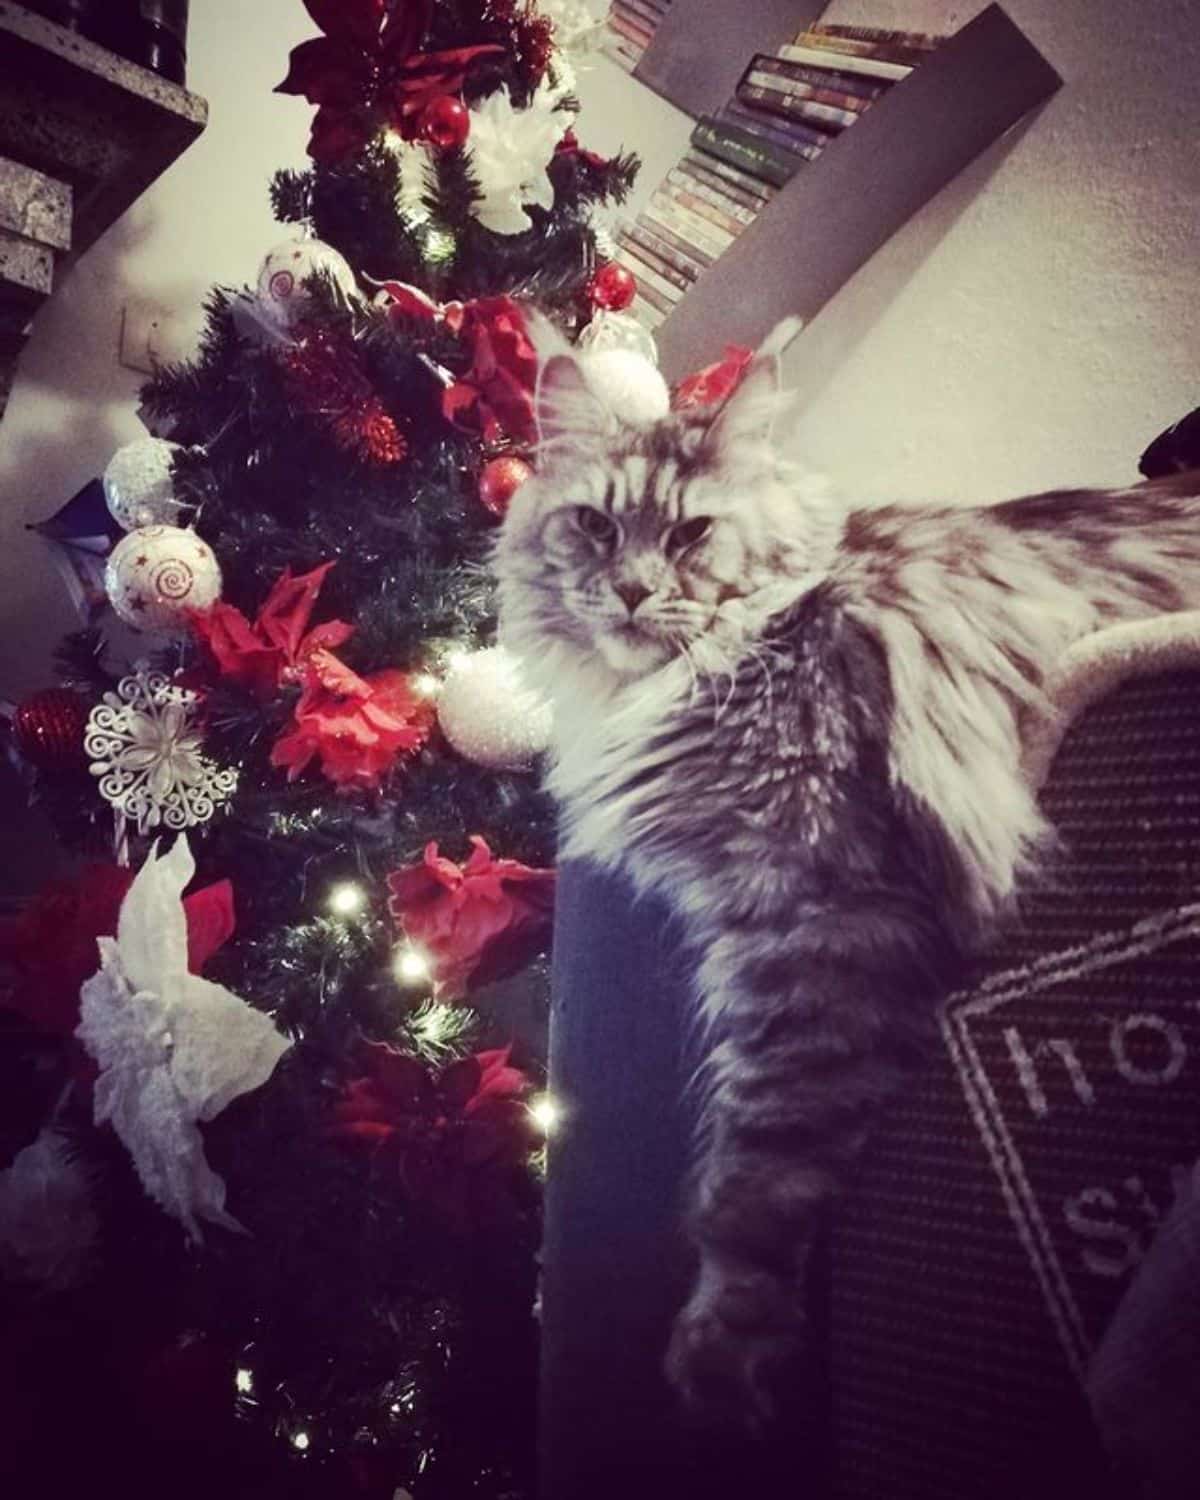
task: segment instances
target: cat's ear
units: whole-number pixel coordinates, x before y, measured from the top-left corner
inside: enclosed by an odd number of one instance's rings
[[[535,406],[540,454],[552,462],[556,455],[599,446],[610,433],[613,423],[611,414],[589,385],[580,366],[570,354],[554,353],[541,365],[537,384]]]
[[[771,440],[776,420],[788,404],[781,382],[780,360],[783,352],[803,326],[800,318],[788,318],[778,325],[757,350],[743,378],[716,415],[709,429],[706,444],[715,459],[719,462],[767,445]]]

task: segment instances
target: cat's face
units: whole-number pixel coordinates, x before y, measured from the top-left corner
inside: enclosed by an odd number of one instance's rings
[[[497,555],[505,626],[524,656],[535,650],[538,634],[596,657],[621,677],[643,676],[712,631],[720,610],[776,576],[796,519],[776,477],[767,439],[778,388],[775,367],[753,374],[719,414],[678,414],[644,427],[621,426],[607,411],[574,361],[562,355],[548,362],[538,392],[542,444],[538,475],[517,492]]]

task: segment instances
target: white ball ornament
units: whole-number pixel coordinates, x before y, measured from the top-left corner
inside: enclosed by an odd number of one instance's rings
[[[157,524],[135,530],[121,540],[108,558],[104,583],[109,601],[118,617],[132,626],[151,631],[172,631],[185,627],[188,613],[208,609],[220,599],[222,582],[219,564],[210,546],[192,530]]]
[[[588,384],[621,422],[631,425],[648,425],[666,416],[670,409],[670,391],[665,379],[655,365],[643,355],[629,350],[614,349],[585,355],[581,362]]]
[[[348,299],[356,293],[356,281],[350,265],[337,250],[319,239],[291,239],[275,247],[265,258],[260,269],[257,286],[258,299],[264,311],[281,327],[290,327],[307,312],[309,298],[305,284],[308,279],[319,273],[327,275]]]
[[[598,309],[578,338],[577,347],[581,353],[595,354],[623,350],[640,354],[656,366],[659,362],[657,346],[652,333],[639,321],[627,313]]]
[[[103,474],[103,487],[108,509],[119,526],[128,531],[147,525],[174,523],[183,507],[175,495],[172,468],[175,456],[182,451],[180,445],[148,436],[125,445],[114,454]]]
[[[438,721],[452,747],[471,762],[496,770],[519,770],[528,768],[549,746],[552,727],[552,712],[549,705],[524,683],[517,659],[500,646],[471,653],[456,661],[444,682],[438,700]]]

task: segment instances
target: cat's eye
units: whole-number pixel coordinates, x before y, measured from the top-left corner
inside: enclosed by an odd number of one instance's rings
[[[580,530],[590,539],[603,546],[611,546],[617,537],[618,531],[616,523],[604,512],[589,506],[577,506],[575,512],[575,521]]]
[[[672,555],[679,555],[703,541],[710,532],[713,522],[711,517],[699,516],[680,523],[673,527],[667,535],[667,550]]]

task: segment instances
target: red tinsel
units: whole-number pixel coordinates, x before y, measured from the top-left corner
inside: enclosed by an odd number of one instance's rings
[[[428,844],[422,861],[388,876],[390,913],[405,936],[418,945],[430,963],[440,995],[456,996],[520,969],[546,940],[552,923],[555,871],[530,868],[512,859],[495,860],[484,838],[472,837],[473,852],[463,867],[440,855],[436,842]]]
[[[545,75],[554,51],[554,23],[552,19],[538,14],[535,9],[529,8],[516,18],[513,28],[514,49],[518,66],[525,84],[531,90],[537,86]]]
[[[472,366],[443,392],[443,413],[455,425],[481,436],[489,444],[499,444],[506,436],[521,445],[533,442],[535,435],[533,399],[538,370],[537,354],[528,334],[522,310],[512,298],[501,296],[468,302],[462,310],[462,335],[471,347]]]
[[[341,790],[375,789],[400,755],[413,753],[427,740],[435,714],[431,703],[413,692],[405,673],[392,669],[361,679],[327,650],[319,649],[311,653],[304,665],[302,693],[295,709],[293,726],[276,742],[271,755],[272,765],[287,768],[289,781],[295,780],[316,757],[325,776]]]
[[[191,621],[197,636],[207,645],[223,675],[243,684],[263,698],[272,698],[283,681],[297,681],[309,656],[317,649],[332,650],[345,643],[354,634],[354,626],[341,620],[328,621],[308,631],[308,623],[325,578],[334,565],[332,561],[295,578],[287,568],[273,586],[252,625],[237,607],[220,601],[206,612],[192,614]]]
[[[370,1148],[392,1159],[404,1191],[460,1234],[501,1221],[513,1208],[508,1184],[536,1143],[523,1098],[530,1084],[524,1073],[509,1065],[509,1048],[482,1052],[452,1063],[435,1074],[420,1060],[384,1043],[372,1043],[361,1047],[362,1073],[345,1083],[327,1134],[343,1144]]]
[[[288,75],[275,92],[302,96],[318,107],[309,144],[309,154],[322,164],[340,161],[362,149],[383,124],[390,124],[409,139],[417,133],[419,117],[433,98],[459,92],[471,67],[482,57],[503,52],[494,44],[427,53],[417,50],[430,25],[434,0],[305,0],[306,8],[324,35],[300,44],[291,52]]]
[[[742,381],[753,358],[753,350],[732,344],[727,345],[722,359],[692,374],[681,381],[672,393],[672,407],[677,410],[710,405],[727,399]]]
[[[303,324],[297,331],[297,342],[281,347],[279,357],[289,398],[300,408],[324,420],[336,445],[363,461],[389,465],[403,460],[408,450],[406,438],[383,405],[362,369],[352,346],[324,328]]]
[[[7,1003],[39,1028],[63,1038],[72,1037],[80,1021],[80,986],[99,969],[97,938],[116,934],[120,909],[135,875],[131,869],[98,864],[85,867],[77,877],[47,883],[19,916],[0,921],[0,960],[11,966],[18,978]],[[183,901],[188,931],[188,967],[196,974],[236,930],[232,885],[226,880],[198,890]]]

